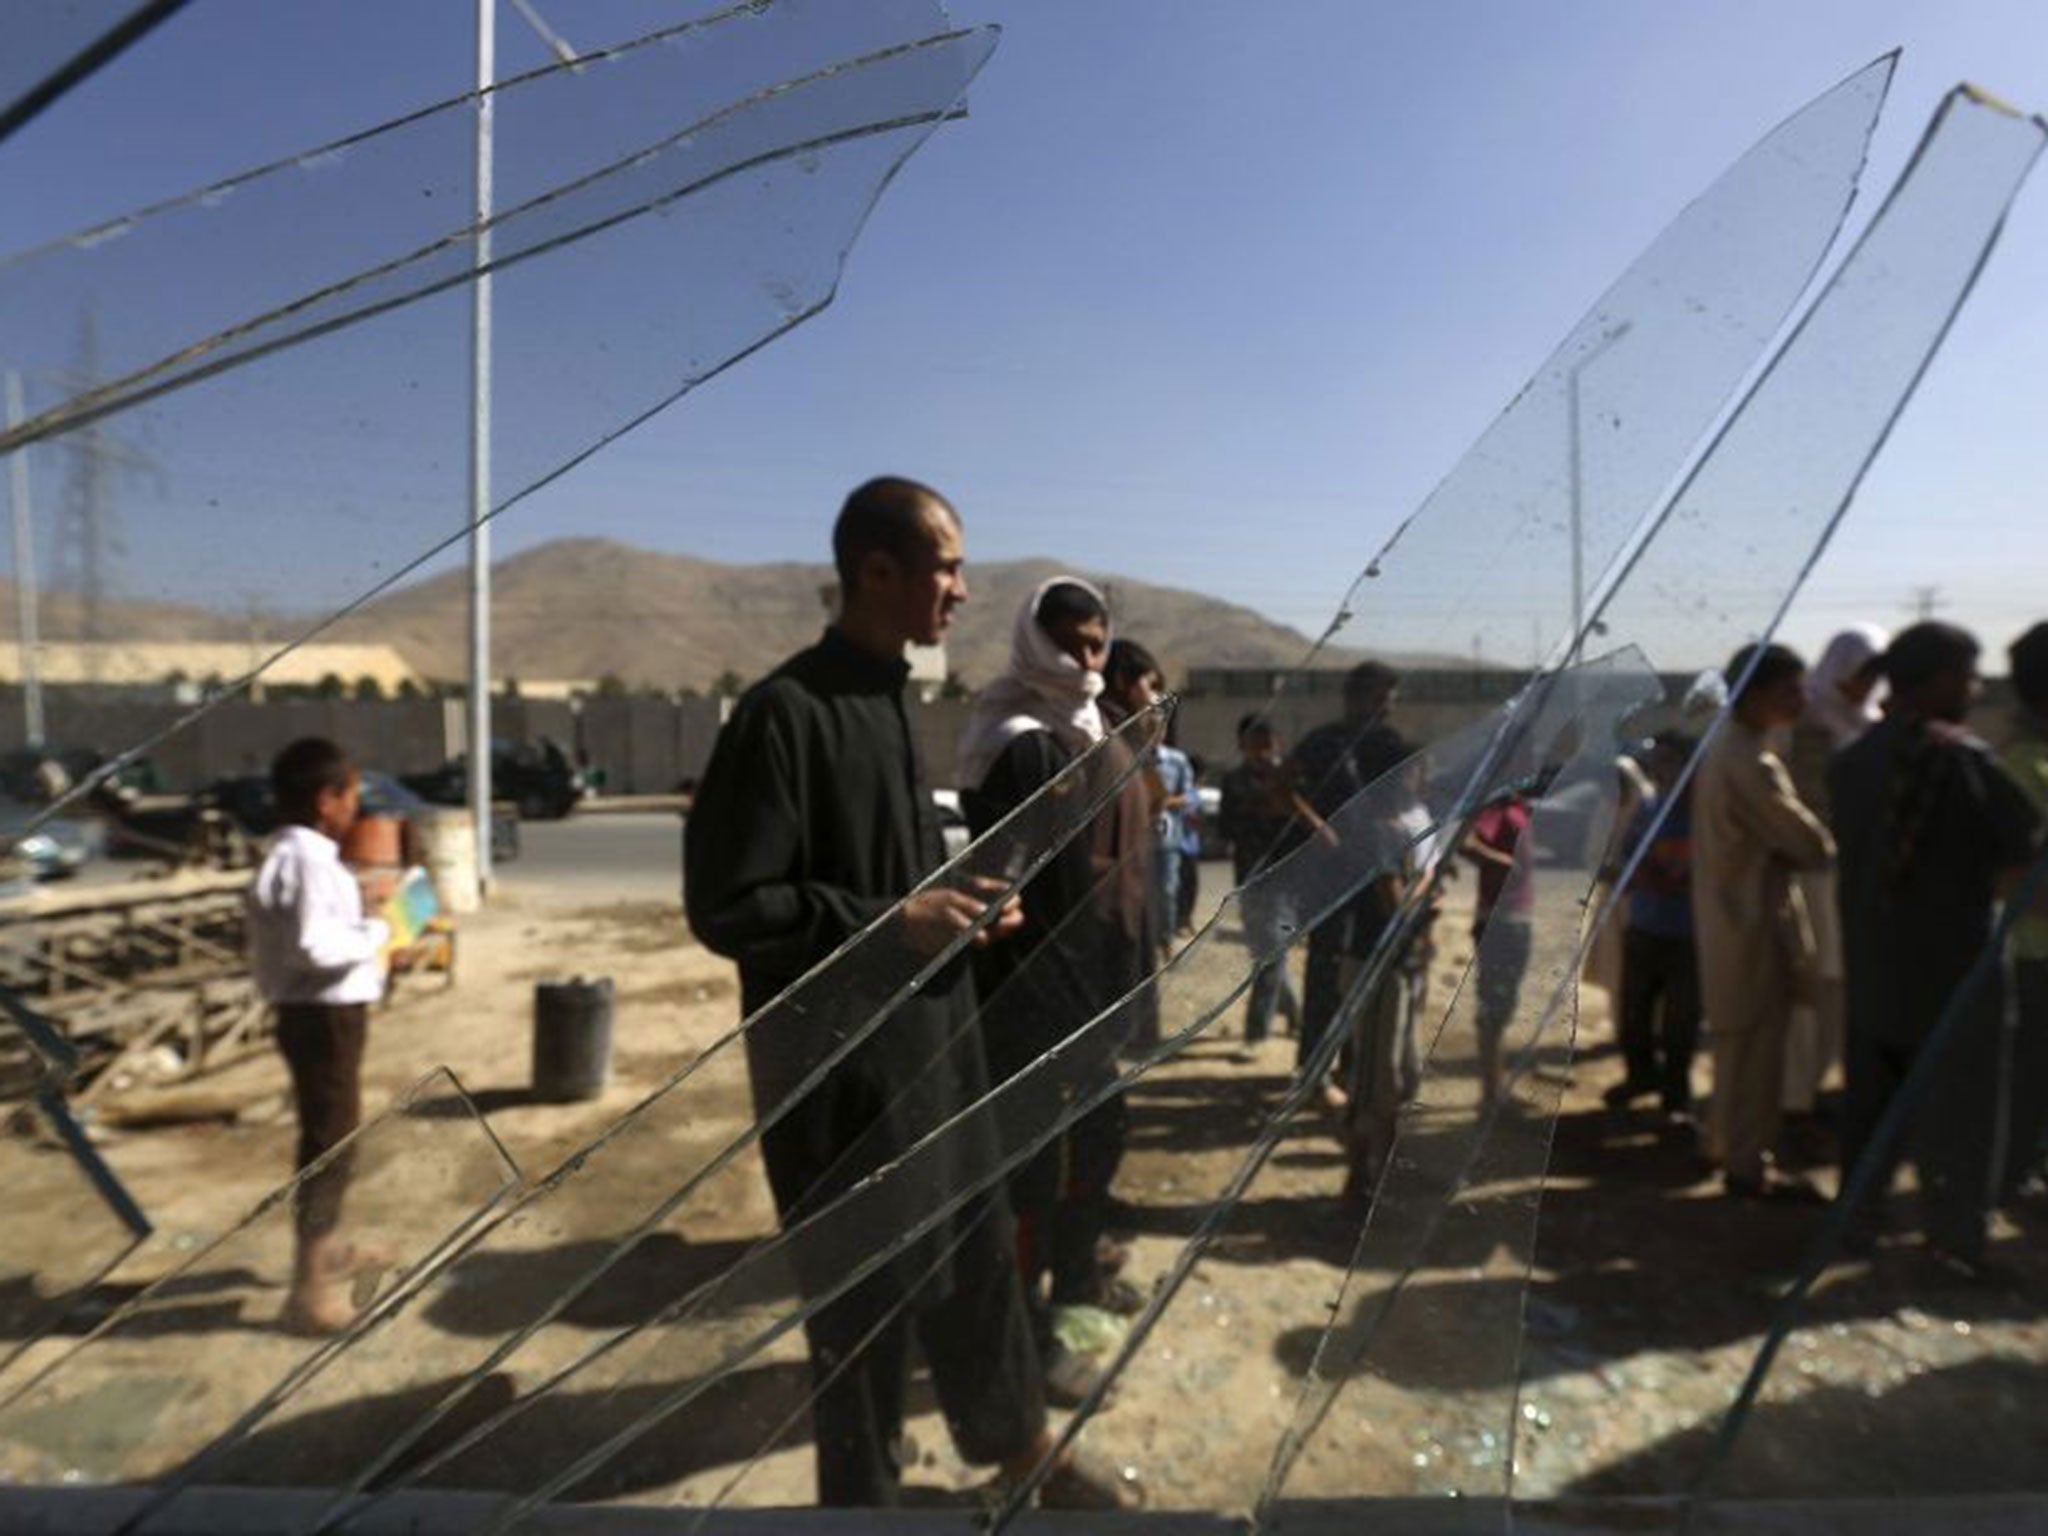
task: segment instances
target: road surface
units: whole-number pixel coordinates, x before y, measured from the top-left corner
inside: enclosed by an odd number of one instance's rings
[[[496,870],[504,891],[526,901],[590,905],[613,901],[680,901],[682,820],[676,813],[634,813],[571,816],[561,821],[530,821],[521,823],[519,856]]]

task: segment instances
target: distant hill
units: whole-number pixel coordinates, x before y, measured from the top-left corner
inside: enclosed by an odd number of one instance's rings
[[[834,576],[826,563],[731,564],[641,549],[603,538],[557,540],[495,564],[492,625],[494,669],[499,675],[536,680],[619,678],[629,685],[707,690],[727,671],[751,681],[818,635],[827,617],[819,592]],[[1307,653],[1308,637],[1242,606],[1196,592],[1084,570],[1111,594],[1117,630],[1148,645],[1178,686],[1190,667],[1292,667]],[[423,677],[455,682],[466,674],[467,573],[457,570],[394,590],[319,634],[324,644],[389,644]],[[971,687],[985,684],[1005,667],[1014,612],[1037,583],[1071,568],[1043,558],[969,565],[970,598],[948,638],[948,663]],[[250,642],[249,619],[189,605],[113,598],[104,603],[99,632],[120,642]],[[69,593],[46,591],[41,598],[42,632],[52,642],[80,637],[84,625],[80,602]],[[262,639],[275,642],[312,619],[271,614]],[[12,586],[0,582],[0,644],[13,629]],[[1333,648],[1318,663],[1335,668],[1356,658]]]
[[[633,685],[705,689],[728,670],[750,681],[817,636],[826,618],[818,591],[833,578],[828,564],[732,564],[648,551],[607,539],[556,540],[496,565],[491,632],[496,671],[514,677],[597,679],[610,673]],[[1309,644],[1302,634],[1243,607],[1205,595],[1100,573],[1082,573],[1111,589],[1118,630],[1145,642],[1178,682],[1188,666],[1272,666],[1296,664]],[[388,594],[327,632],[326,640],[392,643],[426,676],[456,680],[465,670],[466,574],[455,571]],[[970,598],[947,641],[950,666],[973,687],[985,683],[1006,665],[1013,614],[1035,584],[1070,567],[1037,559],[970,565]],[[1350,659],[1340,652],[1327,658],[1331,665]]]
[[[147,600],[112,598],[103,603],[99,633],[108,640],[163,642],[229,642],[248,639],[248,623],[195,606]],[[40,638],[54,642],[83,639],[87,627],[84,606],[77,594],[47,589],[39,595],[36,606]],[[0,584],[0,643],[12,644],[16,625],[15,592],[11,578]]]

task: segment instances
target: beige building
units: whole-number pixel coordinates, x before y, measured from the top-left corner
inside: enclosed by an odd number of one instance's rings
[[[194,687],[210,678],[232,682],[271,654],[244,643],[140,641],[70,642],[44,642],[38,649],[38,674],[45,687],[92,686],[136,689],[164,687],[177,678]],[[364,677],[373,678],[388,695],[403,682],[424,682],[393,646],[377,644],[335,644],[315,642],[295,648],[266,665],[260,682],[270,686],[314,686],[333,675],[352,687]],[[23,679],[20,647],[0,644],[0,686],[19,686]]]

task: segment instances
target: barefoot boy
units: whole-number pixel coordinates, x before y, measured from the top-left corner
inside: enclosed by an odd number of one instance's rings
[[[380,998],[385,984],[382,954],[390,933],[382,919],[365,918],[356,878],[341,862],[339,844],[358,814],[357,772],[339,747],[324,738],[303,738],[284,748],[272,766],[272,781],[281,820],[249,895],[248,927],[255,983],[275,1012],[275,1038],[290,1070],[300,1130],[296,1164],[302,1170],[345,1139],[360,1122],[360,1071],[366,1040],[368,1006]],[[297,1193],[295,1269],[281,1324],[293,1332],[334,1333],[354,1320],[347,1292],[351,1253],[335,1234],[351,1167],[346,1152],[302,1183]]]

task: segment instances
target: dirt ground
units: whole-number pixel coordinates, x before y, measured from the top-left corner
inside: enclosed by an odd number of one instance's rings
[[[1598,1097],[1619,1076],[1601,994],[1587,989],[1577,1056],[1545,1054],[1562,1096],[1547,1180],[1509,1189],[1486,1222],[1449,1229],[1402,1291],[1364,1376],[1344,1384],[1289,1484],[1301,1494],[1501,1493],[1512,1454],[1520,1495],[1675,1492],[1687,1484],[1822,1213],[1814,1207],[1728,1202],[1694,1152]],[[410,982],[374,1022],[366,1091],[370,1112],[399,1104],[356,1178],[357,1219],[421,1251],[446,1239],[518,1169],[540,1176],[732,1026],[737,1011],[731,967],[688,941],[673,903],[575,905],[514,892],[463,924],[459,985]],[[159,1231],[90,1299],[89,1320],[196,1255],[171,1295],[0,1416],[0,1435],[39,1453],[9,1474],[91,1481],[163,1476],[308,1351],[274,1330],[289,1234],[283,1207],[211,1250],[289,1171],[293,1131],[281,1065],[262,1054],[193,1085],[117,1099],[97,1135]],[[1813,1326],[1793,1336],[1723,1489],[1736,1493],[1954,1493],[2039,1488],[2048,1478],[2048,1202],[2027,1201],[1997,1231],[2006,1284],[1944,1282],[1906,1234],[1826,1275]],[[1359,1221],[1340,1199],[1344,1159],[1326,1118],[1304,1113],[1086,1435],[1089,1445],[1142,1475],[1155,1507],[1243,1510],[1255,1499],[1326,1320],[1388,1302],[1392,1274],[1366,1273],[1340,1292]],[[207,1479],[326,1485],[349,1475],[425,1392],[453,1380],[585,1262],[638,1202],[592,1203],[517,1230],[267,1422]],[[1117,1190],[1141,1285],[1166,1271],[1287,1085],[1293,1041],[1242,1047],[1233,1009],[1212,1034],[1133,1089],[1131,1146]],[[812,1497],[801,1344],[794,1335],[651,1435],[586,1492],[631,1500],[800,1505]],[[611,1281],[556,1322],[511,1374],[520,1384],[731,1261],[774,1226],[765,1184],[750,1153],[716,1178]],[[618,990],[613,1085],[599,1103],[539,1104],[527,1092],[532,983],[571,973],[611,975]],[[659,1371],[556,1397],[495,1450],[457,1458],[430,1480],[519,1489],[575,1435],[636,1417],[662,1385]],[[706,1070],[687,1119],[624,1147],[642,1196],[748,1123],[743,1082]],[[972,1501],[987,1475],[959,1463],[922,1379],[913,1388],[913,1495],[923,1502]],[[1470,949],[1455,909],[1442,919],[1434,996],[1447,999]],[[1803,1126],[1787,1147],[1831,1188],[1825,1127]],[[1534,1271],[1524,1301],[1515,1256],[1540,1192]],[[794,1416],[790,1432],[735,1490],[726,1486],[776,1427]],[[8,1372],[18,1382],[76,1341],[42,1342]]]

